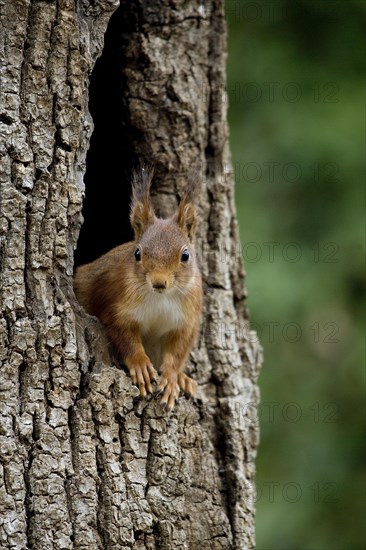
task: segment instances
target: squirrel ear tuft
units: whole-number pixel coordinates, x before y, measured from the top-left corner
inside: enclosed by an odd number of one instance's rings
[[[186,186],[175,217],[176,222],[186,233],[190,241],[193,241],[195,233],[197,221],[196,220],[196,211],[193,202],[197,195],[201,184],[201,164],[197,161],[193,168],[190,171],[187,178]]]
[[[150,199],[150,190],[153,173],[153,168],[150,166],[141,165],[133,172],[132,183],[132,197],[130,217],[130,221],[137,240],[139,239],[148,226],[154,222],[155,216],[153,208]]]
[[[175,219],[176,222],[187,235],[190,241],[193,241],[195,233],[196,227],[196,213],[194,205],[190,202],[182,201],[179,205],[177,213]]]

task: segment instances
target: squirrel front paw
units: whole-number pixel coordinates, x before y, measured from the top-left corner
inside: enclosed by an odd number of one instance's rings
[[[166,408],[169,412],[174,408],[175,402],[178,398],[180,393],[180,386],[179,388],[177,373],[173,371],[167,370],[163,370],[157,390],[158,390],[158,393],[163,393],[162,397],[160,402],[163,408]]]
[[[184,392],[185,393],[193,397],[196,395],[197,386],[197,382],[185,374],[181,372],[178,376],[178,382],[179,386]]]
[[[158,392],[163,393],[161,401],[161,405],[169,411],[173,409],[175,402],[178,399],[181,389],[187,394],[193,396],[196,394],[197,384],[192,378],[183,373],[178,374],[174,371],[169,370],[163,371],[158,387]]]
[[[128,368],[132,379],[133,384],[138,385],[141,397],[145,397],[149,393],[153,392],[152,386],[152,382],[156,382],[157,378],[157,373],[148,357],[145,355],[140,355],[127,359],[126,362]]]

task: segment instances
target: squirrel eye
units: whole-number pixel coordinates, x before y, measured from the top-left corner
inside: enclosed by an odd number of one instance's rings
[[[136,248],[134,255],[137,262],[141,261],[141,252],[139,248]]]
[[[189,259],[189,253],[187,249],[185,249],[182,254],[181,257],[181,261],[183,262],[187,262]]]

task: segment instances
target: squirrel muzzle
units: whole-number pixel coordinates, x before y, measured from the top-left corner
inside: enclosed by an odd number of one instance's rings
[[[147,277],[154,291],[163,292],[171,287],[171,283],[170,277],[165,274],[157,273],[155,274],[149,274],[148,277]]]

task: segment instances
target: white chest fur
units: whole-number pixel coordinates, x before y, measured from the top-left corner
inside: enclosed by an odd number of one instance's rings
[[[182,326],[184,318],[183,317],[182,305],[178,295],[174,292],[161,293],[155,292],[148,292],[142,304],[136,307],[131,313],[131,317],[140,324],[142,335],[158,339],[169,331],[178,329]]]

